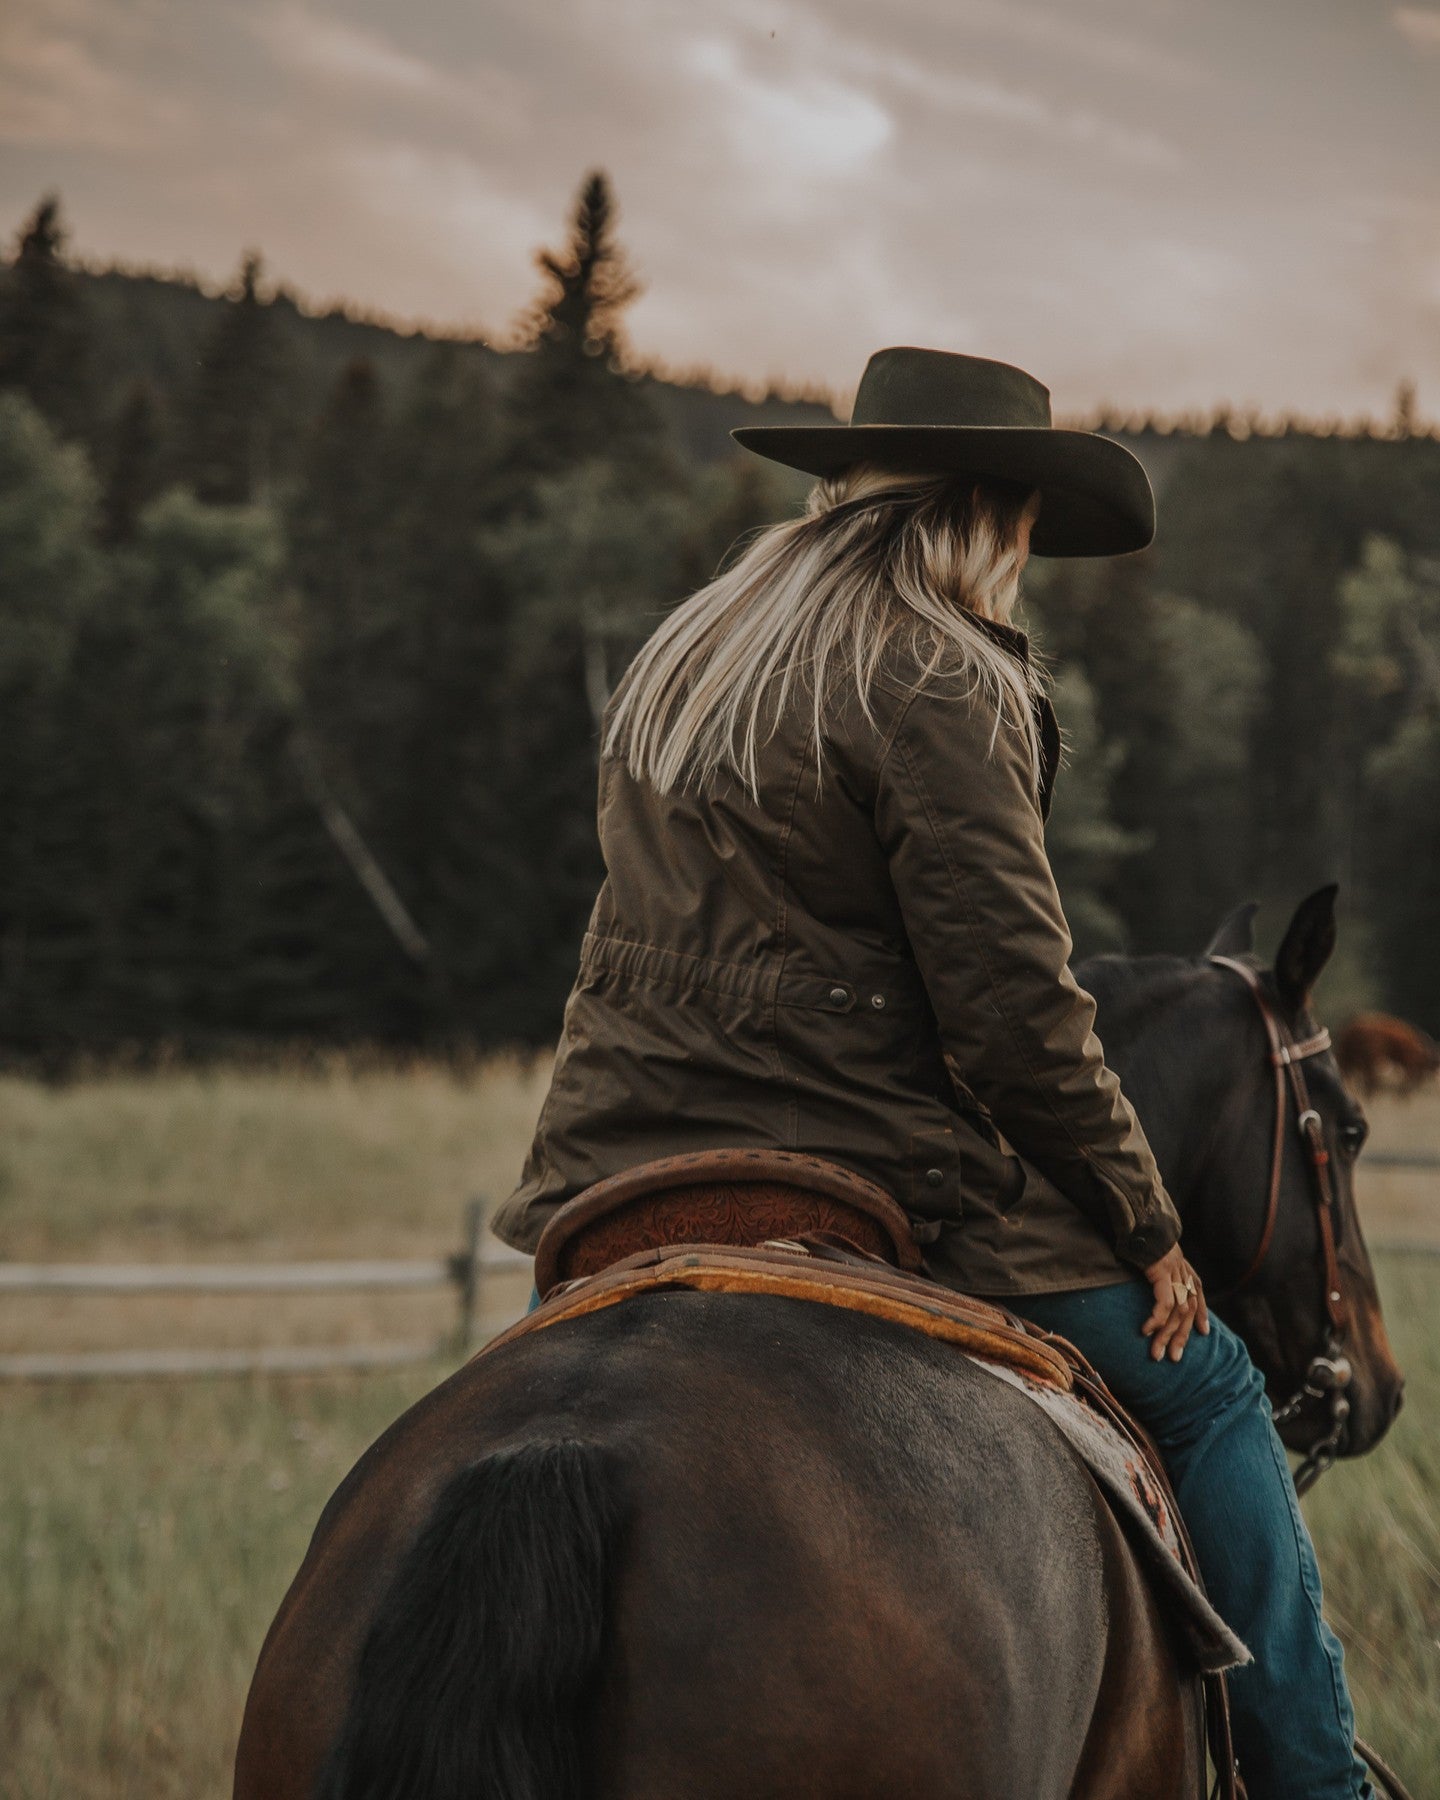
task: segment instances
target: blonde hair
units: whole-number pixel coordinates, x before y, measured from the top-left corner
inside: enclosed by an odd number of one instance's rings
[[[603,749],[661,792],[706,786],[721,770],[736,774],[753,796],[758,794],[758,752],[767,700],[777,721],[797,683],[809,695],[816,757],[820,759],[824,713],[842,681],[853,685],[866,718],[873,723],[872,688],[886,649],[898,643],[919,668],[916,688],[938,675],[958,675],[995,710],[991,744],[1003,723],[1023,733],[1038,781],[1039,755],[1033,704],[1040,677],[974,620],[1008,621],[1019,591],[1019,525],[1033,499],[1023,488],[948,475],[902,474],[860,464],[815,485],[803,515],[760,531],[735,561],[669,615],[630,664],[612,705]]]

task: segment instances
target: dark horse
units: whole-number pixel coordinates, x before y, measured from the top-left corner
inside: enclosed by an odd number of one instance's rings
[[[237,1759],[236,1800],[563,1800],[584,1794],[655,1800],[808,1795],[833,1800],[911,1793],[941,1800],[1203,1794],[1196,1686],[1087,1471],[1032,1404],[945,1347],[876,1320],[782,1299],[685,1292],[653,1295],[531,1335],[470,1363],[403,1416],[359,1462],[332,1499],[266,1641],[249,1698]],[[1218,1290],[1250,1261],[1265,1205],[1274,1097],[1258,1011],[1241,980],[1202,959],[1100,959],[1080,972],[1099,1000],[1107,1052],[1145,1120],[1205,1281]],[[1229,1310],[1280,1395],[1297,1386],[1323,1329],[1316,1214],[1302,1158],[1285,1154],[1273,1250]],[[1400,1395],[1348,1178],[1364,1125],[1328,1056],[1309,1065],[1313,1098],[1332,1150],[1354,1374],[1345,1454],[1367,1450],[1390,1424]],[[1299,908],[1265,987],[1294,1034],[1312,1032],[1305,999],[1333,941],[1333,889]],[[1230,920],[1213,949],[1248,950],[1248,913]],[[1287,1428],[1300,1447],[1325,1423],[1301,1411]]]

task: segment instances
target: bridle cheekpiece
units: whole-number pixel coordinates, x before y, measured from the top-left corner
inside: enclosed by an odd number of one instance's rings
[[[1310,1448],[1295,1471],[1296,1492],[1303,1494],[1338,1458],[1351,1406],[1345,1391],[1353,1374],[1342,1347],[1350,1325],[1350,1313],[1341,1282],[1336,1246],[1334,1191],[1322,1118],[1312,1103],[1303,1062],[1330,1049],[1331,1037],[1325,1028],[1300,1041],[1292,1037],[1253,968],[1236,958],[1213,954],[1208,961],[1241,977],[1254,1000],[1265,1031],[1275,1084],[1275,1120],[1265,1215],[1257,1247],[1246,1270],[1218,1298],[1222,1300],[1244,1289],[1259,1274],[1270,1249],[1276,1224],[1283,1168],[1288,1087],[1312,1176],[1312,1189],[1324,1265],[1324,1302],[1327,1325],[1321,1350],[1311,1359],[1301,1386],[1273,1414],[1277,1427],[1295,1418],[1310,1401],[1328,1401],[1330,1431]]]

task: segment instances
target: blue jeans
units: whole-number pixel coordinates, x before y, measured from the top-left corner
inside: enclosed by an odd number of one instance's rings
[[[1229,1675],[1237,1756],[1252,1800],[1355,1800],[1372,1792],[1353,1746],[1354,1721],[1340,1644],[1322,1617],[1320,1573],[1259,1373],[1239,1337],[1213,1316],[1208,1338],[1193,1332],[1180,1362],[1154,1361],[1140,1329],[1153,1304],[1148,1286],[1128,1280],[1116,1286],[1005,1300],[1014,1311],[1073,1342],[1156,1441],[1170,1475],[1213,1604],[1253,1653],[1255,1661]]]

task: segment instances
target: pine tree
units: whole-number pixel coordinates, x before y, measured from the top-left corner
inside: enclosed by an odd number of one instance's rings
[[[1103,896],[1126,861],[1142,848],[1145,841],[1121,830],[1112,819],[1109,787],[1118,755],[1101,740],[1091,686],[1078,666],[1071,664],[1055,672],[1054,701],[1066,735],[1066,765],[1057,782],[1044,835],[1074,943],[1075,958],[1125,949],[1126,935],[1123,920]]]
[[[83,1001],[91,1041],[210,1042],[244,1024],[256,981],[252,948],[264,937],[266,921],[256,899],[249,825],[274,780],[261,753],[291,709],[292,691],[273,608],[281,552],[275,522],[258,511],[240,514],[207,506],[176,490],[145,511],[134,542],[109,558],[107,590],[80,640],[66,702],[77,764],[74,790],[87,851],[83,898],[93,950]]]
[[[1262,625],[1268,680],[1252,753],[1254,777],[1264,823],[1263,863],[1268,886],[1280,891],[1302,891],[1343,875],[1347,858],[1345,788],[1340,763],[1344,697],[1333,654],[1343,635],[1340,582],[1358,544],[1347,521],[1329,501],[1311,453],[1323,447],[1302,442],[1273,485],[1273,520],[1259,560],[1269,576],[1269,617]]]
[[[1388,743],[1369,758],[1365,771],[1369,803],[1366,843],[1375,954],[1384,1004],[1440,1037],[1440,938],[1435,925],[1440,916],[1440,776],[1440,703],[1423,703],[1403,720]]]
[[[364,702],[360,691],[369,671],[370,636],[385,615],[384,562],[390,516],[398,503],[398,494],[386,483],[386,423],[381,386],[372,362],[357,357],[343,369],[314,429],[287,516],[291,571],[300,595],[302,678],[309,721],[324,743],[348,750],[355,730],[363,728]]]
[[[227,300],[221,316],[201,354],[197,379],[189,399],[186,438],[185,474],[196,498],[211,504],[243,505],[260,496],[268,484],[272,459],[271,442],[278,375],[278,350],[267,303],[259,294],[261,258],[249,252],[242,263],[236,291]]]
[[[388,1031],[414,1040],[474,1031],[496,983],[514,980],[518,965],[505,917],[521,903],[509,854],[505,748],[510,719],[506,598],[481,556],[478,530],[491,502],[497,447],[496,407],[479,363],[452,345],[438,345],[392,424],[379,427],[374,399],[357,371],[342,381],[312,459],[308,482],[315,540],[301,575],[307,597],[306,692],[335,790],[430,946],[422,966],[392,943],[358,972],[372,1011]],[[373,455],[367,470],[360,445],[369,431]],[[359,536],[351,547],[337,541],[352,526]],[[368,503],[369,523],[356,515]]]
[[[1265,659],[1257,637],[1238,621],[1180,598],[1160,595],[1151,628],[1166,680],[1170,713],[1153,752],[1162,763],[1163,793],[1149,822],[1152,846],[1144,862],[1154,878],[1155,942],[1174,949],[1197,947],[1207,940],[1215,923],[1244,896],[1258,891],[1252,837],[1244,828],[1251,789],[1251,747],[1265,676]]]
[[[294,896],[294,923],[275,940],[276,1005],[286,965],[297,974],[296,993],[283,1004],[348,1037],[391,1032],[413,1035],[415,974],[342,849],[326,831],[317,799],[329,813],[338,806],[390,883],[410,894],[410,873],[391,829],[406,807],[397,753],[408,731],[413,673],[405,654],[406,617],[414,599],[396,567],[395,522],[420,471],[396,457],[395,435],[374,364],[361,356],[343,367],[310,436],[288,512],[289,561],[296,597],[301,706],[297,741],[289,748],[296,790],[272,850],[266,880],[276,893]],[[395,1012],[396,988],[403,994],[404,1021]]]
[[[484,552],[479,529],[491,514],[499,431],[496,401],[475,365],[442,348],[433,358],[394,437],[396,461],[412,473],[395,518],[390,567],[405,601],[406,665],[410,672],[406,721],[397,745],[407,793],[397,835],[432,945],[422,1003],[427,1035],[505,1035],[506,998],[525,977],[525,890],[515,859],[516,829],[525,804],[511,760],[517,696],[511,685],[511,595]]]
[[[1390,538],[1373,535],[1365,541],[1358,563],[1339,584],[1343,626],[1332,661],[1347,694],[1345,751],[1340,764],[1353,784],[1347,829],[1357,851],[1353,866],[1342,869],[1347,882],[1358,875],[1384,1004],[1440,1032],[1440,948],[1435,927],[1440,908],[1440,656],[1440,572]]]
[[[1114,824],[1131,846],[1131,855],[1113,860],[1098,895],[1124,923],[1128,943],[1140,950],[1174,947],[1162,900],[1167,888],[1165,872],[1155,853],[1155,825],[1168,804],[1168,766],[1176,700],[1175,683],[1158,627],[1159,614],[1147,557],[1129,557],[1098,569],[1065,569],[1044,584],[1041,604],[1047,650],[1079,665],[1093,694],[1099,735],[1110,763],[1110,809]]]
[[[655,546],[641,539],[632,558],[603,525],[596,531],[594,497],[607,491],[625,493],[640,533],[651,510],[677,498],[684,487],[646,381],[624,366],[623,314],[640,290],[616,237],[616,207],[607,177],[595,171],[580,188],[565,249],[538,257],[546,286],[524,324],[528,351],[518,359],[507,389],[505,475],[497,496],[511,523],[510,547],[523,546],[522,563],[548,528],[569,533],[584,517],[608,565],[654,562]],[[531,1039],[552,1036],[574,969],[579,942],[603,870],[595,834],[596,712],[610,678],[611,637],[618,652],[628,626],[618,615],[673,598],[673,581],[645,574],[642,592],[616,597],[614,581],[527,581],[512,568],[510,642],[520,649],[509,676],[507,758],[514,782],[507,794],[506,842],[523,877],[523,904],[509,913],[517,934],[514,962],[527,976],[511,1007],[516,1029]],[[565,546],[557,543],[547,565],[551,575],[566,557]]]
[[[756,457],[731,458],[696,481],[694,494],[686,497],[690,523],[677,548],[674,599],[698,590],[732,562],[755,533],[786,515],[786,482],[773,467]]]
[[[158,496],[163,480],[163,432],[159,402],[154,389],[146,382],[134,383],[111,428],[101,456],[102,494],[99,527],[100,542],[111,548],[132,541],[142,509]]]
[[[0,389],[24,394],[62,437],[89,440],[95,426],[90,321],[75,274],[64,259],[65,234],[57,195],[44,198],[20,232],[17,251],[0,284]]]
[[[64,445],[34,406],[16,394],[0,395],[0,752],[0,1042],[29,1051],[43,1051],[56,1032],[62,992],[75,985],[76,912],[86,905],[86,833],[69,798],[74,760],[85,739],[85,723],[76,717],[70,684],[76,648],[99,597],[102,572],[94,541],[94,479],[80,447]]]
[[[619,212],[606,175],[597,169],[587,176],[576,199],[569,242],[564,252],[539,251],[535,260],[550,282],[547,292],[533,305],[525,335],[531,348],[545,346],[571,362],[585,356],[616,360],[623,346],[623,312],[642,290],[614,236]]]
[[[598,170],[587,176],[578,195],[565,249],[538,252],[537,262],[546,284],[522,324],[524,353],[510,386],[511,466],[520,475],[556,473],[591,457],[630,463],[659,475],[666,465],[661,422],[643,380],[626,370],[624,363],[623,314],[641,290],[615,237],[617,209],[607,176]]]

